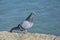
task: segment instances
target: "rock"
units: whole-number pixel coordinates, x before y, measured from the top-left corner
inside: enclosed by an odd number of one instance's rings
[[[29,34],[17,33],[12,32],[11,34],[11,32],[3,31],[4,32],[0,32],[0,40],[60,40],[60,36],[58,36],[46,34],[34,33]]]

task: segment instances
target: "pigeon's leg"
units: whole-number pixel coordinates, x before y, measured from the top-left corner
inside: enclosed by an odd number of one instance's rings
[[[23,33],[26,34],[31,34],[26,30],[25,29]]]

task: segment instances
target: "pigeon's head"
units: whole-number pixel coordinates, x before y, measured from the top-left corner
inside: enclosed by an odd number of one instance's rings
[[[36,14],[33,12],[30,13],[35,16]]]
[[[35,16],[37,15],[33,12],[31,12],[32,17],[33,16]]]
[[[35,13],[31,12],[30,15],[25,19],[31,22],[33,21],[33,17],[35,16]]]

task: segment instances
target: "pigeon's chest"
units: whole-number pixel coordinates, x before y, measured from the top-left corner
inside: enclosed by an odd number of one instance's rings
[[[22,27],[27,29],[31,27],[32,27],[33,23],[32,22],[24,21],[22,25]]]

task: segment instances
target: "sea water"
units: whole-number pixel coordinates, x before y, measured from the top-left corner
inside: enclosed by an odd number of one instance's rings
[[[13,27],[17,26],[17,25],[22,23],[28,15],[32,12],[33,12],[37,15],[34,17],[34,22],[33,20],[34,24],[33,27],[29,29],[30,32],[37,33],[35,32],[39,33],[52,34],[56,35],[60,35],[60,0],[0,0],[0,31],[8,31]]]

